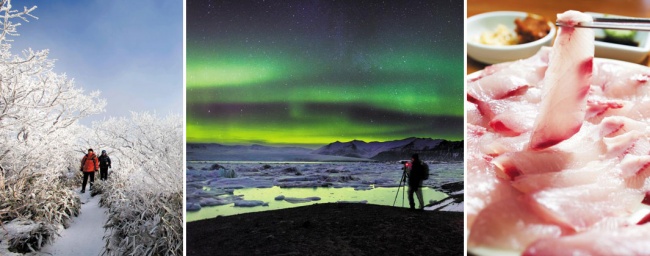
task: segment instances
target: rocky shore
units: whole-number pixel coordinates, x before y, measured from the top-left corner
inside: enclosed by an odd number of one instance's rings
[[[463,240],[464,218],[462,212],[424,211],[412,211],[404,208],[354,203],[327,203],[287,209],[243,214],[189,222],[186,227],[187,236],[186,255],[459,255],[463,254]]]

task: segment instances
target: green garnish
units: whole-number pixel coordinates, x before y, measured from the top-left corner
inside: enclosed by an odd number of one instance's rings
[[[628,45],[637,44],[635,41],[636,31],[632,30],[628,30],[608,29],[604,29],[606,40],[615,43],[624,44]]]

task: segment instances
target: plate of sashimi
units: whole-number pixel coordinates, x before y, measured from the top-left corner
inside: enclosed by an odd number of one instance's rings
[[[650,125],[650,67],[610,59],[594,58],[594,33],[593,29],[573,27],[577,23],[591,21],[592,17],[576,10],[558,14],[558,22],[562,23],[552,47],[543,48],[535,55],[527,59],[493,65],[467,76],[467,99],[465,105],[467,120],[467,179],[465,209],[467,216],[467,230],[468,252],[480,255],[650,255]]]

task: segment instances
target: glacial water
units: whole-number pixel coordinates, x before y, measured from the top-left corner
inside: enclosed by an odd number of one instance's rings
[[[397,190],[402,174],[399,164],[393,162],[381,163],[341,162],[237,162],[219,162],[187,162],[192,169],[187,171],[187,192],[189,196],[201,190],[207,191],[228,189],[232,191],[231,195],[240,196],[244,200],[258,200],[268,203],[268,206],[241,207],[235,207],[233,203],[216,206],[204,206],[197,212],[186,211],[186,221],[192,221],[221,216],[305,206],[317,203],[326,203],[342,201],[366,201],[371,204],[392,206],[395,200],[395,207],[402,207],[402,200],[404,207],[409,207],[408,199],[406,194],[407,186],[402,186],[398,195]],[[430,179],[425,181],[423,190],[425,205],[429,204],[430,200],[437,201],[448,196],[432,188],[438,187],[443,184],[463,181],[463,163],[438,163],[429,164],[431,172]],[[237,178],[231,179],[215,177],[216,171],[209,170],[213,164],[218,164],[237,173]],[[279,195],[296,198],[319,197],[321,200],[302,203],[292,203],[282,200],[274,200]],[[200,198],[193,197],[191,201],[196,204]]]
[[[268,202],[268,206],[242,207],[236,207],[232,204],[219,206],[203,207],[200,211],[194,212],[187,212],[186,217],[187,221],[192,221],[216,217],[220,215],[225,216],[237,214],[281,209],[311,205],[317,203],[331,203],[341,201],[360,201],[365,200],[370,204],[392,206],[395,201],[395,207],[409,207],[407,191],[408,187],[401,186],[398,194],[397,187],[385,188],[376,188],[368,190],[354,190],[354,188],[282,188],[275,186],[271,188],[252,188],[238,189],[234,190],[234,195],[243,195],[246,200],[257,200]],[[448,196],[444,193],[428,188],[423,188],[423,194],[425,205],[429,203],[429,200],[439,200]],[[287,197],[303,198],[310,197],[320,197],[320,201],[314,201],[303,203],[291,203],[283,200],[277,201],[273,198],[280,195]],[[416,207],[419,205],[415,196]]]

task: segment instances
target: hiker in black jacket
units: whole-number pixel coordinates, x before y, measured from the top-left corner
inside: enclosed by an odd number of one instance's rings
[[[426,171],[424,165],[420,159],[418,154],[413,154],[412,159],[411,168],[407,169],[408,175],[408,197],[409,201],[410,209],[415,210],[415,204],[413,195],[414,193],[417,195],[419,203],[420,208],[419,206],[418,210],[423,210],[424,206],[424,201],[421,188],[423,183],[424,176]]]
[[[99,159],[100,175],[100,180],[106,180],[107,178],[108,172],[108,168],[112,168],[111,165],[111,161],[109,156],[107,155],[106,150],[102,150],[102,152],[98,159]]]

